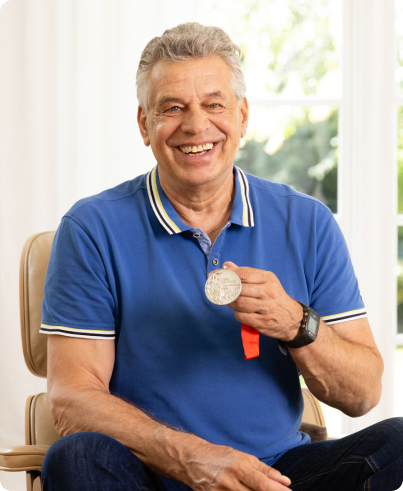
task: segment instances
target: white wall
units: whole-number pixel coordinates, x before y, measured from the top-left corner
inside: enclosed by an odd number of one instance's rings
[[[193,2],[184,0],[169,2],[162,0],[18,0],[10,0],[2,5],[0,12],[0,308],[2,315],[0,328],[0,446],[24,444],[24,412],[26,396],[46,390],[46,382],[29,373],[23,358],[20,335],[18,293],[19,256],[25,241],[32,233],[56,229],[63,214],[76,200],[146,172],[155,164],[150,150],[144,146],[138,132],[136,119],[137,103],[135,88],[135,75],[141,51],[152,37],[162,34],[163,30],[183,22],[194,20]],[[10,491],[25,490],[25,473],[0,473],[0,482]]]
[[[340,132],[342,149],[339,182],[340,224],[347,240],[374,336],[385,363],[382,398],[378,406],[365,416],[353,419],[343,415],[343,433],[351,433],[393,415],[393,380],[396,320],[397,202],[396,119],[396,108],[394,102],[394,68],[395,64],[394,25],[394,0],[344,0],[343,100]]]
[[[56,229],[62,215],[77,200],[147,171],[155,163],[151,152],[143,146],[136,124],[135,74],[141,50],[151,38],[162,33],[164,29],[194,19],[194,0],[9,0],[0,8],[0,307],[2,314],[0,331],[0,446],[24,444],[24,405],[28,395],[46,390],[45,381],[32,376],[24,364],[20,338],[18,294],[19,255],[26,238],[34,232]],[[343,432],[350,432],[390,415],[392,410],[393,330],[395,323],[395,299],[396,223],[394,218],[396,208],[394,139],[395,133],[393,98],[393,0],[344,0],[345,11],[344,88],[345,100],[342,107],[340,186],[340,222],[349,244],[376,339],[386,363],[384,396],[378,408],[365,417],[354,420],[345,416]],[[25,490],[25,475],[0,473],[0,481],[9,491]]]

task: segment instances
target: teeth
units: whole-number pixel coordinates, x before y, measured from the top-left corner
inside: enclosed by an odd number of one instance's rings
[[[181,151],[185,153],[195,153],[210,150],[213,148],[214,144],[212,143],[207,143],[207,144],[196,146],[180,146]]]

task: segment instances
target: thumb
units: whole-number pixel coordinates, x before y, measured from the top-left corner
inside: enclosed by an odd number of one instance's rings
[[[223,263],[224,270],[225,269],[229,267],[233,268],[238,266],[236,264],[230,261],[227,261]]]

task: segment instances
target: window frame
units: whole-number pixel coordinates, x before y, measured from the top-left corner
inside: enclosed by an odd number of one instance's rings
[[[397,111],[394,74],[396,63],[395,8],[394,0],[357,0],[353,2],[344,0],[343,29],[343,101],[340,113],[341,150],[340,155],[339,198],[340,204],[339,223],[345,235],[360,284],[363,298],[368,310],[370,323],[378,346],[384,359],[383,394],[379,405],[367,415],[361,418],[353,419],[343,416],[343,433],[351,433],[393,415],[394,352],[397,345],[397,283],[396,279],[397,237]]]
[[[342,97],[330,99],[309,96],[300,98],[269,97],[264,99],[248,97],[249,105],[298,105],[303,106],[328,105],[339,109],[338,205],[338,212],[335,216],[345,236],[359,282],[361,291],[369,316],[370,324],[378,347],[384,359],[383,392],[380,403],[368,414],[357,419],[342,415],[342,434],[349,434],[382,420],[393,416],[394,354],[396,347],[403,344],[403,335],[397,335],[397,283],[396,272],[397,250],[397,225],[403,225],[403,215],[397,216],[397,106],[403,104],[403,98],[396,98],[394,74],[396,65],[395,0],[340,0],[342,4],[342,57],[340,61],[342,76]]]

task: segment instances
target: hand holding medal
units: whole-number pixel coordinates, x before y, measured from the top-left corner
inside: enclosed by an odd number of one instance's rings
[[[283,343],[293,343],[300,333],[304,312],[302,304],[291,298],[284,289],[279,279],[273,272],[247,267],[238,267],[234,263],[227,261],[222,269],[210,274],[206,284],[206,294],[210,301],[218,305],[227,305],[235,311],[235,317],[242,325],[241,333],[246,359],[254,358],[259,356],[259,333],[278,340],[280,351],[284,354],[288,354],[284,349]]]
[[[205,287],[205,292],[208,299],[213,303],[217,305],[227,305],[234,301],[240,296],[242,289],[242,283],[240,277],[233,271],[227,270],[225,265],[223,269],[211,274],[207,280]],[[254,328],[243,323],[241,329],[241,334],[245,355],[245,359],[255,358],[259,356],[259,332]]]

